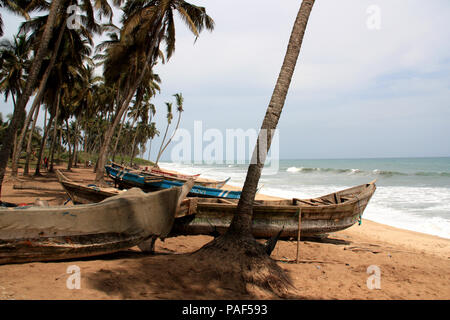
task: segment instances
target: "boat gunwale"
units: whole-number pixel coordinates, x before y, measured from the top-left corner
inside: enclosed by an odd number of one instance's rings
[[[274,202],[281,201],[294,201],[294,199],[300,200],[304,200],[308,201],[316,199],[321,199],[336,194],[353,189],[360,188],[366,188],[366,190],[361,190],[361,192],[354,196],[350,199],[344,202],[336,204],[323,204],[317,203],[317,205],[299,204],[295,204],[287,205],[283,204],[277,205],[273,205],[261,203],[255,203],[252,208],[290,209],[291,208],[297,210],[303,208],[322,208],[333,209],[337,207],[346,205],[350,204],[354,204],[360,201],[372,196],[376,189],[375,180],[369,183],[356,186],[325,195],[318,198],[300,199],[296,198],[290,199],[268,200],[258,200],[268,202],[272,201]],[[234,203],[226,203],[210,202],[206,201],[202,202],[201,199],[196,206],[209,206],[218,208],[237,207],[238,202]],[[209,199],[215,199],[214,197]],[[235,200],[234,198],[229,200]]]

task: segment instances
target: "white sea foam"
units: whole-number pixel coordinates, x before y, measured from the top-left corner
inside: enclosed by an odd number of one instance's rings
[[[401,185],[397,186],[386,186],[379,184],[363,215],[364,218],[391,226],[438,236],[450,239],[450,187],[422,187]],[[304,170],[303,167],[291,166],[276,176],[263,177],[260,182],[260,193],[285,198],[311,198],[320,196],[352,186],[349,181],[344,184],[338,183],[321,183],[318,177],[312,179],[313,183],[307,183],[304,177],[300,178],[291,174]],[[231,177],[229,184],[238,187],[242,187],[246,174],[246,167],[240,166],[229,167],[229,166],[218,167],[202,165],[198,166],[169,163],[161,163],[161,167],[178,171],[185,174],[195,174],[200,173],[201,177],[220,180]],[[359,169],[346,170],[346,178],[359,173]],[[331,175],[340,169],[326,169],[321,172],[325,175],[331,171]],[[390,172],[389,171],[373,170],[373,173],[378,175]],[[336,180],[332,177],[331,181]]]

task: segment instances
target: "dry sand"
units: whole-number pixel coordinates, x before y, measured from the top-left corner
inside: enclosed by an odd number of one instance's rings
[[[296,258],[296,241],[279,241],[271,256],[285,271],[304,298],[311,299],[450,299],[450,240],[391,227],[363,219],[362,226],[356,225],[346,230],[332,234],[323,241],[302,241],[300,245],[301,263],[297,264],[285,261]],[[114,254],[70,261],[0,265],[0,299],[271,299],[276,298],[268,292],[251,288],[247,294],[237,291],[238,284],[230,283],[226,277],[212,278],[201,263],[191,260],[189,254],[211,240],[210,236],[181,236],[156,242],[156,255],[147,255],[134,248]],[[15,190],[12,185],[21,183],[8,178],[4,184],[2,200],[17,203],[33,202],[37,198],[48,201],[52,204],[62,204],[67,198],[53,175],[39,178],[23,178],[20,174],[19,179],[30,185],[54,190]],[[66,270],[74,264],[81,269],[81,288],[69,290],[66,285],[69,275]],[[378,266],[381,272],[379,289],[369,289],[367,285],[367,268],[372,265]],[[91,169],[76,168],[67,174],[71,179],[82,182],[92,182],[94,175]]]

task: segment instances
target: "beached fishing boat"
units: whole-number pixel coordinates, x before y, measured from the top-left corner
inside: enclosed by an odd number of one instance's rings
[[[87,204],[100,202],[107,198],[112,197],[127,191],[112,187],[101,187],[94,184],[89,184],[87,185],[75,182],[70,179],[57,169],[56,171],[58,180],[66,192],[70,199],[75,204]],[[182,217],[186,215],[194,213],[194,209],[196,206],[192,198],[187,198],[182,201],[179,209],[176,214],[176,217]]]
[[[121,170],[125,170],[129,172],[145,175],[152,176],[156,178],[161,178],[165,180],[172,181],[185,182],[191,179],[195,179],[195,184],[206,187],[219,189],[223,187],[230,179],[230,178],[220,181],[212,181],[199,179],[200,174],[192,175],[185,175],[169,171],[159,168],[150,167],[150,168],[147,167],[143,170],[135,170],[112,162],[111,165],[114,168]]]
[[[253,233],[256,238],[268,238],[273,236],[283,229],[281,238],[297,237],[298,227],[298,213],[300,208],[301,216],[301,234],[305,237],[312,237],[323,236],[329,233],[346,229],[359,221],[368,203],[376,189],[375,181],[329,194],[318,198],[307,199],[258,200],[254,202]],[[197,197],[184,199],[181,213],[175,220],[173,228],[169,236],[186,235],[208,235],[226,232],[237,206],[239,200]],[[91,188],[88,192],[95,192]]]
[[[119,169],[109,165],[104,166],[109,177],[114,180],[117,185],[121,188],[139,187],[145,190],[150,191],[172,188],[182,185],[182,182],[157,179],[153,176],[152,179],[148,176],[134,172]],[[195,196],[231,199],[239,199],[242,191],[236,191],[205,187],[194,184],[188,196],[197,197]]]
[[[72,206],[55,206],[41,207],[35,206],[0,208],[0,264],[33,261],[47,261],[83,257],[111,253],[145,243],[148,239],[156,237],[165,238],[171,230],[178,208],[192,185],[192,181],[180,187],[147,194],[136,187],[121,194],[106,199],[98,203]]]
[[[370,183],[361,185],[312,199],[261,200],[255,201],[253,209],[253,221],[252,232],[256,238],[268,238],[275,235],[282,229],[281,238],[297,238],[299,221],[298,216],[301,211],[301,236],[322,236],[332,232],[343,230],[350,227],[359,221],[369,201],[376,190],[375,181]],[[190,215],[176,220],[170,236],[178,235],[223,234],[229,226],[238,204],[238,200],[232,200],[200,198],[195,209],[195,215]]]

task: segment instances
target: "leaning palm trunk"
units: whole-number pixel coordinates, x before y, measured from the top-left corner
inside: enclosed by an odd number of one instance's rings
[[[99,155],[96,166],[96,182],[103,180],[104,170],[104,165],[106,164],[106,160],[109,150],[109,146],[111,142],[114,131],[123,114],[127,109],[133,95],[134,91],[129,93],[126,99],[123,103],[111,126],[106,132],[105,135],[104,140],[99,152]]]
[[[72,165],[73,149],[71,149],[71,140],[72,138],[70,134],[70,128],[69,124],[68,119],[65,119],[66,123],[67,131],[67,138],[68,150],[69,154],[67,170],[70,171],[71,171]]]
[[[57,100],[55,116],[55,121],[53,130],[53,134],[52,139],[50,151],[50,165],[49,172],[53,172],[54,160],[55,147],[56,143],[57,129],[58,120],[59,112],[60,96],[60,92],[58,92],[57,96],[58,96]]]
[[[256,241],[251,232],[252,226],[253,204],[264,161],[271,144],[273,130],[276,129],[296,64],[310,12],[315,0],[304,0],[301,6],[293,28],[286,54],[276,85],[263,122],[251,163],[249,167],[237,209],[230,226],[225,234],[216,238],[196,252],[192,258],[197,261],[211,257],[215,258],[214,272],[226,275],[228,280],[234,278],[238,281],[243,281],[244,292],[248,284],[252,287],[256,286],[265,290],[270,289],[279,297],[290,297],[294,294],[298,296],[298,291],[293,287],[291,281],[283,270],[269,256],[275,244],[264,246]],[[264,132],[268,133],[266,138]],[[223,261],[228,261],[224,265]]]
[[[133,148],[135,148],[134,143],[135,145],[135,140],[138,130],[137,132],[137,128],[136,127],[136,132],[132,141],[132,147],[130,161],[129,165],[131,166],[133,165],[133,161],[135,149]],[[133,129],[135,124],[136,124],[138,117],[136,117],[136,119],[135,117],[131,126],[131,130]]]
[[[153,138],[151,138],[149,144],[148,157],[148,161],[150,161],[151,157],[151,152],[152,142]]]
[[[49,63],[43,76],[40,82],[38,92],[33,102],[33,104],[27,116],[23,127],[18,139],[18,143],[15,151],[12,163],[12,175],[17,175],[18,165],[17,166],[22,150],[22,146],[24,138],[29,126],[30,122],[35,110],[38,106],[43,96],[47,81],[55,63],[66,25],[65,21],[60,28],[57,41]]]
[[[120,139],[121,134],[125,121],[126,117],[126,113],[124,113],[123,118],[120,125],[119,130],[115,143],[114,148],[112,154],[112,160],[114,163],[115,159],[115,156],[117,151],[118,143]]]
[[[38,119],[40,107],[40,104],[36,109],[33,122],[32,127],[29,133],[28,138],[26,152],[26,160],[25,162],[23,175],[28,177],[29,173],[29,164],[31,157],[31,153],[32,139],[36,125]]]
[[[73,167],[77,168],[78,166],[78,130],[78,124],[76,121],[75,126],[74,143],[74,150],[73,163],[72,161]]]
[[[132,150],[131,155],[130,166],[134,165],[133,164],[133,161],[135,157],[137,142],[136,144],[136,140],[138,132],[136,127],[136,133],[134,135],[132,145]]]
[[[98,158],[96,166],[96,177],[95,181],[97,182],[103,181],[104,177],[104,167],[106,163],[106,159],[108,155],[110,145],[113,134],[125,111],[127,110],[133,96],[138,87],[141,83],[147,70],[150,66],[154,52],[159,48],[153,43],[152,49],[148,52],[146,60],[141,72],[138,78],[135,82],[130,88],[126,97],[120,105],[120,107],[111,126],[109,128],[105,134],[104,140],[100,149]]]
[[[13,139],[19,125],[25,117],[25,108],[34,88],[38,80],[38,75],[44,58],[47,53],[48,45],[53,33],[53,31],[58,14],[63,1],[61,0],[52,0],[49,13],[42,37],[38,49],[31,65],[27,80],[23,91],[18,100],[17,105],[14,111],[12,120],[6,131],[3,141],[2,147],[0,150],[0,199],[1,197],[1,188],[3,181],[9,156],[11,151]]]
[[[177,122],[176,127],[172,135],[165,145],[160,151],[156,160],[155,166],[156,165],[157,165],[160,159],[160,158],[165,150],[172,140],[175,135],[177,130],[179,127],[180,122],[181,118],[181,113],[180,111],[179,116]]]
[[[275,88],[264,118],[258,140],[253,155],[252,162],[249,166],[246,178],[236,213],[229,228],[228,232],[236,234],[245,235],[251,234],[252,214],[253,204],[264,163],[267,153],[270,148],[273,134],[277,126],[285,101],[300,51],[309,16],[315,0],[304,0],[299,11],[294,25],[285,57]],[[259,149],[264,147],[264,151]],[[261,141],[265,138],[266,141]]]

